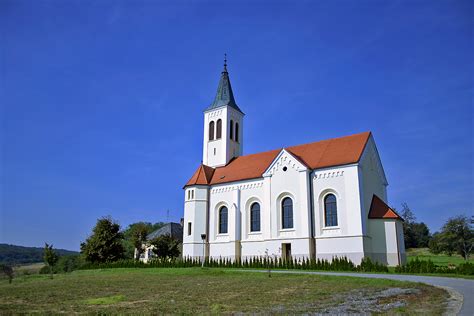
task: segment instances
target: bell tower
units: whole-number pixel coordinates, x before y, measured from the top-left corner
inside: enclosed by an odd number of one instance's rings
[[[227,69],[227,60],[225,55],[224,62],[224,68],[221,74],[216,96],[212,104],[204,110],[204,126],[203,149],[203,164],[212,167],[217,167],[226,165],[230,160],[241,155],[243,150],[243,120],[244,114],[237,105],[235,101]]]

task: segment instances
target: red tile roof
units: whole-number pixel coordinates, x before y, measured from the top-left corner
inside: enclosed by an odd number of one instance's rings
[[[403,221],[402,217],[401,217],[382,200],[376,195],[374,193],[372,200],[370,210],[368,216],[369,219],[399,219]]]
[[[195,172],[191,179],[190,179],[186,185],[186,186],[191,185],[208,185],[210,182],[214,173],[215,169],[211,167],[201,164]]]
[[[366,144],[371,134],[369,131],[363,133],[305,144],[286,148],[286,150],[304,163],[310,169],[314,169],[355,163],[359,161]],[[269,151],[255,154],[240,156],[230,161],[226,166],[214,168],[202,165],[196,171],[192,177],[185,186],[200,184],[214,184],[225,183],[262,177],[262,175],[279,153],[281,149]],[[206,173],[211,176],[204,178],[201,171],[203,166],[215,170],[212,175],[210,171]]]

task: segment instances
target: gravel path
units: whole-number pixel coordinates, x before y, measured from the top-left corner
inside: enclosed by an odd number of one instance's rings
[[[306,274],[323,275],[344,276],[370,278],[385,279],[404,281],[419,282],[447,289],[454,298],[456,298],[457,292],[463,296],[460,311],[455,302],[454,306],[450,306],[450,310],[455,311],[459,310],[458,315],[467,315],[471,316],[474,315],[474,280],[470,279],[467,279],[444,277],[409,275],[385,274],[356,273],[344,272],[317,272],[313,271],[281,270],[272,270],[272,273],[283,273]],[[264,270],[239,270],[242,271],[247,271],[269,273]]]

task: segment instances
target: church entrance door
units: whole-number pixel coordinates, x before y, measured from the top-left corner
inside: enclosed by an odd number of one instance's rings
[[[286,260],[290,260],[291,258],[291,243],[282,243],[282,251],[283,259]]]

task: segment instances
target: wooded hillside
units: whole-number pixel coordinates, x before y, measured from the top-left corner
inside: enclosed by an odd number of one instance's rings
[[[21,264],[34,263],[39,262],[43,262],[43,253],[44,249],[39,247],[28,247],[20,246],[5,244],[0,244],[0,263],[7,264],[14,264],[12,265]],[[78,254],[78,252],[61,249],[55,249],[59,256]]]

